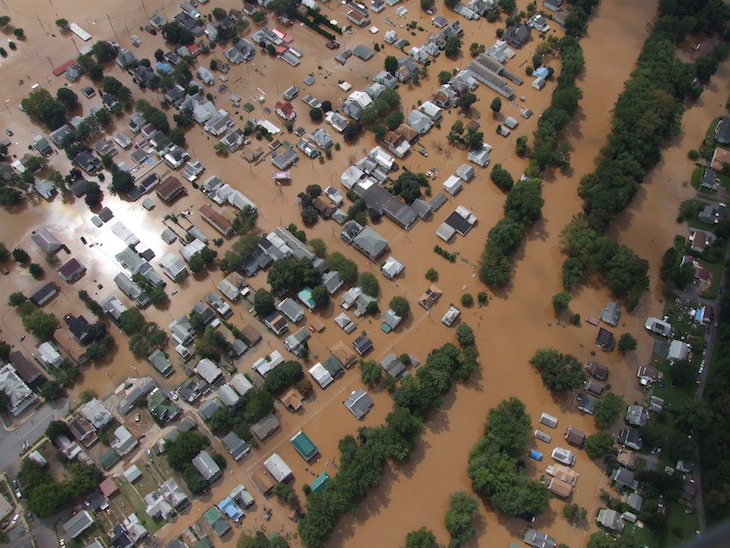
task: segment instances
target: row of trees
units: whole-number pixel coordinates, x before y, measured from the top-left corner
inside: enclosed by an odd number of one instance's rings
[[[424,422],[430,411],[441,404],[443,396],[448,392],[454,378],[467,379],[477,366],[476,361],[477,352],[475,347],[467,347],[461,351],[452,344],[446,344],[430,354],[415,376],[406,377],[401,385],[394,393],[394,409],[386,418],[385,424],[377,427],[361,427],[356,436],[347,436],[340,441],[339,448],[342,454],[338,471],[326,489],[322,492],[309,494],[306,503],[306,513],[299,523],[298,530],[303,544],[309,548],[323,546],[339,519],[345,513],[355,511],[369,489],[379,484],[386,463],[389,459],[397,463],[406,461],[417,441]]]
[[[511,278],[514,261],[512,255],[519,247],[527,229],[542,217],[542,208],[544,201],[541,195],[541,182],[537,179],[526,179],[515,184],[509,192],[504,206],[505,216],[488,233],[485,249],[481,256],[479,274],[480,280],[492,287],[502,287],[507,285]]]
[[[660,15],[643,47],[636,67],[614,107],[612,127],[607,146],[602,149],[597,157],[595,171],[581,178],[579,193],[584,202],[582,214],[570,223],[579,226],[579,231],[592,239],[605,260],[589,261],[575,249],[563,248],[568,255],[564,268],[564,285],[568,287],[595,277],[603,278],[618,298],[625,298],[629,308],[635,306],[638,296],[649,286],[643,262],[627,248],[617,248],[622,256],[611,261],[606,258],[612,253],[601,250],[610,243],[601,237],[613,219],[631,203],[645,176],[661,158],[661,149],[668,136],[679,132],[684,101],[689,97],[698,95],[700,91],[693,83],[697,68],[678,59],[674,54],[675,44],[681,42],[689,32],[701,32],[716,28],[727,16],[727,7],[715,0],[704,0],[690,3],[664,2],[660,4]],[[715,51],[712,64],[702,63],[702,76],[706,79],[715,71],[718,62],[726,57],[729,47],[725,44]],[[621,276],[612,265],[628,259],[629,270]],[[609,278],[620,285],[617,292]]]
[[[513,397],[501,402],[496,408],[490,409],[484,434],[471,450],[468,467],[468,472],[474,491],[486,499],[495,511],[513,516],[527,512],[538,516],[548,508],[552,496],[544,485],[531,479],[518,465],[518,461],[523,458],[528,445],[532,429],[529,415],[525,413],[526,406],[518,399]]]

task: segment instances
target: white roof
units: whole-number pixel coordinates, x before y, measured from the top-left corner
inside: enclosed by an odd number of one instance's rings
[[[309,372],[312,376],[323,389],[330,384],[334,380],[332,376],[324,367],[321,363],[317,363],[316,365],[309,369]]]
[[[281,457],[275,453],[264,462],[264,465],[277,482],[281,482],[293,475],[291,470]]]
[[[253,384],[245,377],[243,373],[236,373],[230,380],[230,385],[242,396],[240,397],[245,397],[253,388]]]

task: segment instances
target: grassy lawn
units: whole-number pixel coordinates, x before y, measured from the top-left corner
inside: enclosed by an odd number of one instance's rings
[[[717,178],[718,176],[720,186],[726,191],[730,191],[730,176],[724,175],[717,173]]]
[[[720,120],[719,116],[718,118],[714,119],[712,123],[709,126],[706,134],[706,138],[710,139],[714,139],[714,135],[717,127],[720,121]]]
[[[693,172],[691,178],[691,184],[694,189],[703,194],[706,194],[712,196],[717,194],[718,191],[700,187],[700,180],[704,174],[705,168],[703,167],[696,167]]]
[[[717,225],[705,223],[697,219],[697,215],[703,207],[710,204],[703,200],[691,199],[693,200],[688,200],[682,203],[680,207],[680,218],[687,222],[690,227],[712,232],[716,229]]]
[[[121,495],[127,499],[137,516],[146,528],[151,536],[153,535],[167,523],[164,520],[151,518],[146,512],[146,505],[144,501],[131,484],[124,480],[120,480],[119,484]],[[142,481],[142,479],[137,481]]]
[[[712,299],[716,298],[718,294],[717,292],[720,282],[723,268],[723,264],[713,264],[707,261],[700,259],[700,265],[712,274],[710,287],[700,293],[703,298]]]

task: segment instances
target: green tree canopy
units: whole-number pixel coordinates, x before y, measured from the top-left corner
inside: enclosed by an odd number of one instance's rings
[[[121,313],[119,320],[120,327],[128,336],[141,330],[146,320],[137,307],[132,307]]]
[[[575,389],[583,385],[586,377],[581,364],[576,357],[570,354],[563,354],[552,348],[542,348],[537,350],[530,361],[540,374],[546,386],[553,392],[567,392]]]
[[[375,275],[369,272],[364,272],[359,275],[357,282],[358,287],[362,289],[364,293],[372,297],[377,297],[379,292],[379,283]]]
[[[419,530],[412,531],[407,534],[404,548],[436,548],[438,547],[434,533],[425,527],[421,527]]]
[[[408,315],[410,311],[410,306],[407,300],[404,297],[396,296],[390,300],[389,306],[397,315],[405,319]]]
[[[398,61],[397,57],[393,56],[386,56],[384,63],[384,68],[388,73],[394,74],[398,69]]]
[[[567,310],[572,299],[572,295],[564,291],[556,294],[552,297],[552,307],[556,314]]]
[[[594,414],[594,420],[598,428],[606,429],[612,426],[619,418],[626,408],[626,403],[622,397],[610,392],[597,402]]]
[[[28,315],[23,317],[22,320],[24,328],[29,332],[41,340],[46,340],[50,339],[59,324],[57,319],[52,313],[46,313],[39,309]]]
[[[614,441],[611,435],[606,432],[598,432],[587,437],[584,446],[586,451],[591,458],[596,460],[604,457],[610,452],[614,445]]]
[[[452,544],[459,545],[473,538],[476,534],[476,529],[471,519],[478,513],[479,503],[475,498],[465,492],[457,492],[450,496],[449,501],[449,508],[445,515],[444,522],[452,540]]]
[[[254,295],[254,307],[257,315],[262,318],[267,316],[275,311],[274,297],[271,293],[263,289],[258,289]]]

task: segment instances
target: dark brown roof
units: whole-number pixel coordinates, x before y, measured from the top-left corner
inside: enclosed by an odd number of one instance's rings
[[[39,368],[20,351],[14,351],[9,353],[9,361],[16,371],[19,377],[28,385],[33,385],[41,380],[45,380],[45,377]]]
[[[260,333],[251,325],[246,325],[241,331],[241,333],[249,342],[252,345],[260,341],[262,337]]]
[[[68,281],[73,280],[79,277],[84,273],[86,269],[84,265],[79,262],[76,258],[72,258],[59,269],[58,273],[64,280]]]
[[[164,201],[168,202],[173,200],[179,196],[185,194],[186,190],[182,183],[175,176],[169,176],[160,184],[159,184],[156,190],[157,195]]]

